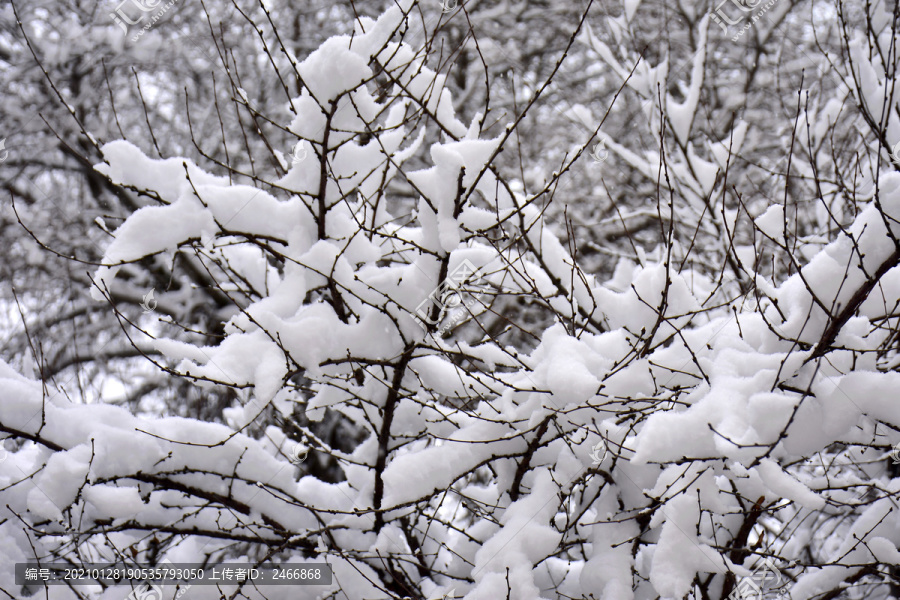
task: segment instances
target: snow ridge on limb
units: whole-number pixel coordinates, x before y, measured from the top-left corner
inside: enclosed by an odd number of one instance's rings
[[[241,552],[276,549],[335,560],[334,593],[352,597],[421,596],[452,587],[469,598],[652,597],[725,596],[768,557],[783,565],[820,549],[790,529],[812,511],[822,516],[838,502],[857,534],[871,537],[873,569],[894,559],[896,516],[875,501],[880,528],[847,491],[858,486],[884,495],[887,477],[855,470],[864,450],[888,446],[883,430],[900,426],[888,398],[898,382],[891,365],[892,306],[898,299],[895,232],[899,181],[895,173],[880,177],[878,197],[836,228],[814,253],[790,253],[791,268],[759,273],[755,255],[764,237],[782,251],[795,243],[786,207],[753,219],[725,175],[752,141],[747,124],[735,120],[727,135],[704,138],[695,117],[708,80],[708,17],[700,18],[697,52],[687,62],[692,76],[680,105],[666,86],[664,105],[647,108],[658,148],[643,151],[607,137],[613,151],[654,186],[660,247],[622,260],[609,280],[589,274],[547,219],[542,194],[525,194],[493,163],[511,136],[482,137],[482,114],[466,124],[455,116],[446,78],[405,37],[409,0],[375,21],[360,19],[353,35],[333,37],[295,68],[303,89],[290,102],[296,114],[284,133],[301,145],[286,172],[213,175],[182,159],[150,160],[125,141],[105,145],[102,175],[162,202],[134,212],[116,232],[95,278],[103,299],[147,256],[192,254],[232,308],[221,331],[216,323],[191,343],[161,335],[149,344],[184,378],[238,389],[221,426],[177,418],[141,422],[124,411],[50,405],[43,432],[19,417],[14,401],[0,420],[33,444],[15,454],[50,491],[44,498],[32,490],[17,507],[35,521],[85,515],[98,535],[155,526],[172,516],[178,540],[224,534]],[[330,469],[329,476],[290,462],[289,438],[279,426],[256,427],[274,413]],[[789,566],[799,594],[842,583],[833,568],[814,574]],[[840,564],[863,560],[856,548],[834,545],[837,529],[820,553]],[[632,88],[649,94],[669,76],[666,58]],[[617,59],[591,32],[587,39],[608,63]],[[347,441],[316,435],[328,426],[347,433]],[[115,451],[132,443],[141,456],[119,459]],[[257,486],[243,464],[271,478]],[[233,528],[221,527],[221,517],[240,514]],[[34,385],[25,410],[39,411]],[[688,259],[715,257],[715,270]],[[625,19],[631,22],[640,3],[629,2]],[[53,484],[66,471],[81,477]]]

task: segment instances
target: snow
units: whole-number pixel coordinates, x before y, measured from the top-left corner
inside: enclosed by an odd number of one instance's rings
[[[142,502],[137,487],[131,487],[127,488],[103,485],[96,485],[85,490],[85,500],[96,508],[97,514],[104,518],[108,516],[114,518],[135,518],[144,506]]]
[[[699,39],[697,43],[698,50],[693,57],[690,86],[684,103],[676,103],[669,95],[667,101],[667,110],[669,120],[680,143],[684,145],[689,139],[694,117],[697,111],[705,71],[704,66],[706,59],[707,36],[710,18],[710,14],[706,14],[699,24]]]
[[[371,72],[364,57],[348,49],[351,36],[337,36],[329,39],[305,60],[295,67],[308,89],[315,90],[315,96],[318,103],[324,106],[335,100],[341,93],[356,86],[371,76]]]
[[[626,19],[629,23],[633,20],[635,14],[639,6],[640,6],[641,0],[624,0],[625,11]]]
[[[806,508],[814,510],[822,509],[825,505],[825,500],[814,493],[800,482],[783,471],[779,465],[770,459],[763,459],[755,469],[766,487],[779,497],[789,499]]]
[[[151,192],[151,204],[133,212],[115,231],[94,278],[101,290],[128,285],[132,263],[157,254],[169,258],[201,241],[220,264],[210,274],[243,295],[215,342],[163,337],[146,342],[185,375],[239,387],[238,400],[223,409],[224,425],[172,417],[142,419],[117,406],[71,403],[0,363],[0,422],[33,438],[0,463],[0,481],[10,489],[11,506],[32,518],[59,520],[70,506],[90,525],[130,518],[221,529],[223,519],[242,519],[237,531],[281,543],[272,523],[328,549],[340,588],[350,598],[375,597],[386,557],[410,555],[412,536],[427,529],[423,550],[440,573],[422,589],[464,591],[466,599],[593,597],[606,599],[687,596],[699,574],[748,576],[753,557],[733,566],[726,549],[741,526],[740,517],[762,497],[772,521],[827,509],[834,482],[894,484],[880,472],[832,480],[819,459],[853,457],[851,446],[900,427],[895,403],[900,376],[878,363],[890,334],[872,324],[896,307],[900,270],[890,268],[860,310],[844,323],[825,361],[812,355],[833,318],[896,252],[891,236],[900,235],[900,174],[887,172],[879,182],[879,202],[862,202],[846,231],[804,245],[811,257],[778,281],[758,272],[752,295],[739,293],[732,273],[720,290],[716,276],[679,263],[685,244],[634,249],[608,281],[582,268],[522,183],[505,186],[491,164],[505,135],[481,140],[481,113],[465,124],[457,117],[445,75],[429,69],[421,55],[393,35],[413,3],[402,0],[377,20],[360,19],[354,34],[332,37],[296,66],[303,83],[288,130],[307,151],[273,187],[232,183],[180,158],[152,159],[127,141],[106,143],[98,170],[117,184]],[[683,103],[667,94],[664,107],[674,139],[645,151],[598,133],[620,160],[676,202],[660,206],[723,244],[708,251],[736,253],[749,270],[759,250],[785,244],[785,209],[775,203],[754,219],[761,247],[744,238],[731,246],[722,230],[749,226],[742,211],[713,203],[726,169],[749,140],[750,124],[739,121],[724,139],[702,141],[694,130],[706,77],[708,14],[699,22]],[[442,265],[454,274],[468,260],[477,270],[468,290],[481,299],[470,308],[480,326],[504,311],[539,305],[548,318],[524,345],[509,341],[517,333],[458,326],[470,312],[439,305],[443,321],[425,330],[418,308],[442,288]],[[876,560],[897,565],[897,516],[879,500],[846,525],[868,543],[803,530],[785,546],[790,554],[805,534],[847,565]],[[270,404],[284,417],[299,409],[310,421],[323,421],[328,410],[360,438],[339,451],[304,425],[302,447],[337,465],[333,484],[284,459],[298,445],[279,428],[251,426]],[[628,86],[645,100],[670,87],[668,57],[655,66],[641,62]],[[837,565],[802,574],[792,595],[805,599],[844,582],[848,571]],[[619,81],[628,76],[624,61],[587,26],[580,39]],[[831,102],[804,117],[817,141],[828,135],[844,103]],[[375,97],[371,65],[378,62],[398,80],[389,104]],[[884,92],[883,74],[866,62],[860,69],[864,98]],[[435,135],[409,115],[425,108],[443,128]],[[644,105],[651,131],[664,137],[654,101]],[[576,104],[567,115],[583,124],[594,123],[590,108]],[[217,494],[247,506],[245,514],[207,500]],[[624,0],[625,26],[635,18],[641,0]],[[306,378],[301,391],[286,384],[290,374]],[[22,532],[13,532],[20,547],[5,554],[25,556]],[[865,63],[865,46],[854,42],[850,53]],[[393,198],[395,187],[409,184],[409,197]],[[373,528],[373,508],[385,524]],[[412,159],[417,171],[400,171]]]
[[[552,550],[560,541],[560,535],[544,523],[552,518],[555,507],[552,501],[555,497],[554,485],[548,471],[541,469],[536,475],[534,489],[528,496],[510,505],[501,520],[502,528],[485,543],[475,555],[475,569],[473,575],[478,585],[476,589],[465,597],[469,600],[495,598],[505,593],[507,588],[506,569],[511,573],[509,579],[514,597],[532,600],[540,598],[532,570],[534,563]]]
[[[669,502],[663,512],[665,519],[653,557],[650,579],[654,587],[662,597],[684,597],[690,592],[694,578],[698,573],[724,573],[729,567],[734,568],[720,554],[693,534],[700,515],[696,500],[686,495],[682,495]]]
[[[459,473],[469,472],[494,452],[514,452],[523,450],[523,441],[515,437],[503,442],[490,444],[482,443],[492,439],[496,433],[490,424],[474,422],[456,431],[440,446],[434,446],[411,453],[397,456],[388,466],[384,476],[386,490],[384,504],[388,506],[404,504],[430,495],[433,491],[447,488],[455,481]],[[431,465],[427,471],[421,470],[414,466],[424,464]]]
[[[780,204],[773,204],[763,214],[759,216],[753,221],[761,233],[778,244],[783,246],[785,244],[784,237],[784,207]]]

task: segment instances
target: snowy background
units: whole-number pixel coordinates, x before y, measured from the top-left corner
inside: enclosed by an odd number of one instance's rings
[[[5,242],[0,274],[0,590],[9,598],[136,600],[245,598],[279,600],[649,600],[900,599],[900,93],[897,82],[900,4],[835,0],[589,1],[433,0],[350,1],[18,0],[0,7],[0,226]],[[155,566],[166,563],[329,564],[330,585],[253,586],[46,585],[14,581],[16,562]]]

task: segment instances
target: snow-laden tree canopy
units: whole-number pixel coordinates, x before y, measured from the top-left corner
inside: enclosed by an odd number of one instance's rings
[[[150,543],[173,562],[231,559],[330,563],[335,577],[330,587],[240,588],[251,598],[439,598],[451,591],[467,600],[726,598],[768,560],[792,599],[895,596],[900,556],[899,474],[888,454],[900,438],[896,347],[900,323],[900,176],[886,155],[900,138],[894,78],[896,33],[883,4],[873,5],[867,30],[847,30],[846,79],[812,101],[809,89],[798,94],[788,151],[806,156],[795,176],[815,179],[821,228],[815,241],[796,233],[797,207],[778,202],[753,215],[729,178],[730,169],[744,169],[748,123],[736,119],[720,140],[693,137],[708,54],[693,55],[684,94],[668,95],[666,62],[624,66],[582,21],[567,43],[590,49],[625,87],[648,99],[647,122],[661,144],[646,152],[601,132],[602,119],[591,120],[594,136],[573,152],[543,188],[530,191],[496,167],[521,118],[488,133],[484,111],[465,121],[456,114],[445,74],[435,69],[411,0],[400,0],[376,20],[359,17],[352,33],[330,38],[294,66],[301,90],[276,124],[294,140],[292,153],[273,150],[279,165],[221,169],[176,156],[155,159],[127,140],[106,143],[96,170],[113,184],[153,200],[119,225],[92,275],[94,300],[114,306],[123,277],[152,257],[174,264],[189,255],[228,300],[227,322],[212,344],[182,334],[174,317],[133,322],[120,312],[124,337],[164,371],[207,389],[228,385],[238,395],[222,423],[135,414],[124,407],[74,401],[0,366],[0,430],[22,441],[0,466],[6,517],[0,524],[0,581],[12,581],[14,564],[38,557],[80,561],[122,558]],[[661,245],[617,262],[610,279],[589,272],[546,214],[550,197],[566,172],[585,160],[598,140],[658,188],[643,208],[659,215]],[[867,162],[874,178],[851,202],[828,143],[840,128],[868,128],[877,141]],[[100,590],[49,588],[48,597],[121,599],[126,585]],[[703,49],[716,26],[707,15],[697,21],[696,38]],[[156,302],[177,305],[193,292],[185,286],[177,294],[156,290]],[[319,434],[325,422],[345,433],[339,445]],[[216,587],[192,586],[191,598],[219,598]],[[539,105],[544,88],[537,86],[520,115]],[[234,101],[254,111],[252,94],[240,89]]]

